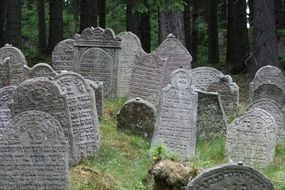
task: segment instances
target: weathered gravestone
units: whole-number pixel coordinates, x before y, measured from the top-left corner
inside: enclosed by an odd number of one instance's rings
[[[273,100],[267,99],[258,99],[250,104],[248,108],[248,110],[251,110],[257,108],[262,109],[266,111],[272,115],[275,119],[275,120],[277,127],[277,133],[278,139],[285,139],[285,119],[284,111],[282,108],[278,103]]]
[[[24,65],[23,70],[23,81],[30,79],[30,73],[31,69],[26,65]]]
[[[154,54],[155,54],[162,58],[167,60],[165,63],[165,70],[163,82],[163,87],[164,87],[169,84],[170,76],[173,71],[179,68],[190,69],[191,69],[191,67],[192,57],[188,51],[174,35],[170,34],[169,34],[165,40],[158,46],[154,52]]]
[[[197,137],[200,138],[212,138],[225,136],[227,126],[224,111],[221,104],[220,98],[217,93],[207,92],[196,90],[197,93],[198,91],[198,106],[197,127]]]
[[[188,71],[184,69],[177,69],[172,73],[170,77],[170,81],[171,85],[169,85],[163,89],[160,98],[159,107],[155,125],[155,128],[152,141],[152,147],[159,143],[165,144],[169,148],[173,150],[178,152],[181,156],[186,157],[192,157],[195,155],[196,135],[196,121],[197,115],[198,95],[191,87],[192,78]]]
[[[11,62],[16,64],[21,63],[23,65],[27,65],[27,62],[23,53],[18,48],[11,46],[13,45],[8,44],[7,43],[4,47],[0,48],[0,60],[4,60],[9,57],[11,60]]]
[[[221,165],[214,168],[208,169],[204,171],[191,181],[187,186],[187,190],[273,190],[275,189],[273,185],[267,178],[257,171],[249,167],[240,165],[232,164],[228,164],[224,165]]]
[[[249,94],[250,96],[250,102],[252,102],[259,99],[270,99],[275,101],[280,104],[284,105],[285,103],[285,78],[282,72],[279,68],[272,66],[268,65],[263,67],[258,70],[253,80],[250,84]]]
[[[73,71],[73,67],[74,67],[73,63],[74,59],[74,54],[73,50],[74,40],[72,39],[67,39],[58,43],[55,47],[52,53],[52,65],[56,72],[57,71],[64,70],[69,71]]]
[[[22,63],[16,62],[12,62],[12,60],[9,56],[2,61],[0,61],[0,88],[6,86],[14,85],[18,85],[20,83],[24,80],[24,66]]]
[[[77,162],[75,155],[74,143],[73,130],[72,132],[70,117],[66,97],[60,93],[60,87],[56,83],[52,81],[47,78],[33,78],[35,79],[30,79],[23,82],[19,85],[15,92],[13,97],[14,101],[10,106],[12,113],[12,117],[22,112],[31,110],[35,110],[42,111],[48,113],[54,117],[60,122],[61,126],[64,130],[65,136],[69,143],[69,153],[70,161],[69,161],[71,165]]]
[[[49,65],[45,63],[39,63],[37,64],[31,68],[30,73],[30,78],[45,77],[52,77],[52,78],[56,76],[57,74],[50,65]]]
[[[131,77],[134,66],[136,55],[143,51],[140,40],[136,35],[131,32],[123,32],[117,35],[121,40],[121,48],[118,52],[118,69],[117,90],[117,96],[122,97],[127,97],[129,93]]]
[[[9,109],[8,105],[13,99],[13,94],[15,93],[16,87],[14,86],[7,86],[5,87],[0,89],[0,129],[6,128],[8,124],[11,119],[12,118],[10,109]]]
[[[0,183],[1,189],[10,190],[18,189],[41,190],[47,189],[54,190],[67,190],[68,160],[68,153],[67,142],[65,141],[64,134],[59,122],[50,115],[46,113],[37,111],[26,111],[28,112],[23,112],[13,118],[8,127],[2,130],[1,134],[0,149],[1,147],[0,158]]]
[[[101,119],[103,118],[103,101],[104,97],[103,88],[103,82],[98,81],[94,81],[90,80],[87,79],[88,82],[93,91],[94,91],[95,95],[96,108],[97,110],[98,118]]]
[[[120,130],[132,133],[149,139],[152,138],[155,122],[155,118],[156,110],[154,106],[153,105],[138,97],[137,97],[126,102],[121,108],[117,116],[117,129]]]
[[[235,162],[241,161],[247,165],[257,167],[263,167],[269,164],[273,159],[275,155],[275,151],[277,135],[277,128],[275,120],[271,114],[261,109],[255,108],[247,112],[241,117],[234,120],[228,128],[227,131],[225,150],[227,157]]]
[[[61,94],[65,94],[67,99],[73,134],[76,156],[78,161],[88,157],[95,154],[98,150],[100,141],[99,130],[99,125],[96,107],[94,100],[95,95],[91,89],[87,81],[81,75],[71,72],[63,72],[55,77],[54,81],[59,85]]]
[[[135,66],[132,74],[130,86],[130,91],[129,98],[134,98],[139,97],[155,105],[158,99],[158,95],[160,90],[163,88],[162,83],[163,83],[164,65],[164,61],[157,56],[153,54],[149,54],[142,52],[136,57]]]

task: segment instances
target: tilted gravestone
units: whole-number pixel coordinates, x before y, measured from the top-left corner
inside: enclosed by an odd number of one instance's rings
[[[249,94],[250,96],[250,102],[252,102],[259,99],[270,99],[275,101],[280,104],[284,105],[285,103],[285,77],[280,69],[276,67],[268,65],[261,68],[257,71],[253,80],[250,84]]]
[[[10,106],[13,116],[14,116],[22,112],[32,110],[36,110],[48,113],[54,117],[60,122],[61,126],[64,130],[65,136],[69,143],[69,148],[70,164],[78,163],[77,162],[75,155],[74,141],[69,112],[68,109],[66,97],[60,93],[60,87],[55,83],[47,78],[33,78],[35,79],[30,79],[23,82],[19,85],[15,92],[13,97],[14,101]]]
[[[87,79],[88,82],[93,91],[94,91],[95,95],[96,108],[97,110],[98,118],[101,119],[103,118],[103,103],[104,97],[103,86],[103,82],[89,80]]]
[[[157,56],[153,54],[149,54],[142,52],[136,57],[135,66],[132,74],[130,86],[130,91],[129,98],[134,98],[139,97],[155,105],[158,99],[158,95],[160,90],[163,88],[162,83],[163,83],[164,65],[164,61],[162,60]]]
[[[13,101],[13,94],[15,93],[16,87],[14,86],[7,86],[0,89],[0,129],[6,128],[8,124],[12,117],[11,112],[8,106],[9,103]]]
[[[228,128],[227,131],[225,150],[227,157],[235,162],[241,161],[247,165],[257,167],[263,167],[269,164],[273,159],[275,155],[275,151],[277,135],[277,128],[275,120],[271,114],[261,109],[255,108],[247,112],[242,116],[234,120]]]
[[[137,97],[126,102],[121,108],[118,113],[117,118],[117,129],[123,131],[124,131],[138,135],[149,139],[152,138],[155,122],[155,118],[156,110],[154,106],[153,105],[138,97]]]
[[[188,185],[186,189],[189,190],[273,190],[275,189],[273,185],[267,178],[257,171],[249,167],[238,164],[224,164],[226,165],[221,165],[204,171],[191,181]]]
[[[165,144],[169,148],[175,151],[180,155],[184,157],[192,157],[195,155],[196,135],[196,121],[197,115],[198,95],[191,87],[192,78],[188,71],[184,69],[177,69],[171,74],[170,79],[171,84],[164,88],[161,93],[158,111],[155,126],[152,142],[152,147],[159,143]]]
[[[45,77],[52,77],[52,78],[56,76],[57,74],[50,65],[49,65],[45,63],[39,63],[37,64],[31,68],[30,73],[30,78]]]
[[[95,95],[91,89],[87,81],[80,75],[76,73],[70,72],[63,72],[54,78],[55,83],[57,83],[60,88],[60,92],[66,96],[71,120],[71,125],[73,133],[74,142],[76,155],[78,161],[93,155],[98,151],[99,147],[100,140],[99,129],[99,125],[96,107],[96,103],[94,97]]]
[[[136,55],[143,51],[140,40],[136,35],[131,32],[123,32],[117,35],[121,40],[121,48],[118,52],[118,69],[117,90],[117,96],[120,97],[127,97],[129,93],[131,77],[134,66]]]
[[[169,84],[170,76],[171,73],[178,68],[191,69],[191,67],[192,57],[188,51],[174,35],[171,34],[167,36],[167,38],[155,49],[154,54],[155,54],[162,58],[167,60],[165,63],[165,70],[163,82],[163,87],[164,87]]]
[[[225,136],[227,126],[224,111],[221,104],[220,98],[217,93],[207,92],[196,90],[198,93],[198,106],[197,127],[197,138],[201,139],[202,138],[210,138],[221,137]]]
[[[1,150],[0,157],[1,166],[0,175],[1,176],[0,183],[1,189],[5,189],[9,190],[16,189],[28,189],[32,190],[47,189],[67,190],[68,162],[68,153],[67,142],[65,141],[64,134],[59,122],[50,115],[46,113],[38,111],[27,111],[21,113],[13,118],[9,124],[9,126],[2,131],[0,145]]]
[[[67,39],[58,43],[55,47],[52,53],[52,65],[55,71],[59,71],[64,70],[69,71],[73,71],[74,63],[73,65],[74,57],[73,47],[74,45],[74,40],[72,39]]]
[[[251,110],[257,108],[262,109],[266,111],[272,115],[275,119],[275,120],[277,127],[277,133],[278,139],[285,139],[285,115],[284,111],[280,105],[276,102],[274,100],[266,99],[258,99],[250,104],[248,108],[248,110]]]

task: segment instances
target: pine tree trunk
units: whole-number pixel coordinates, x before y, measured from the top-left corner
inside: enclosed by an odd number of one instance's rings
[[[98,3],[98,8],[99,22],[99,26],[103,28],[107,27],[106,26],[106,0],[99,0]]]
[[[6,10],[5,7],[5,0],[1,1],[0,2],[0,47],[4,46],[5,41],[4,36],[5,19]]]
[[[279,29],[280,27],[280,29],[285,27],[284,22],[285,18],[284,11],[283,0],[274,0],[275,6],[276,22],[277,29]]]
[[[82,32],[85,28],[92,27],[96,27],[97,25],[97,0],[81,0],[81,4],[80,6],[81,10],[80,23],[80,32]]]
[[[47,46],[46,41],[46,34],[45,11],[45,0],[38,0],[38,24],[39,38],[39,42],[38,47],[39,45],[39,50],[43,53],[47,52],[46,51]]]
[[[138,36],[139,36],[140,32],[139,33],[140,18],[140,14],[136,11],[134,9],[136,5],[136,1],[132,0],[127,0],[126,17],[126,30],[132,32]]]
[[[190,52],[192,56],[193,60],[193,63],[194,67],[196,62],[197,64],[197,55],[198,39],[197,24],[197,20],[199,16],[198,1],[199,0],[192,0],[192,25],[191,46],[191,50]]]
[[[148,2],[149,1],[145,0],[144,1],[145,6],[148,8],[148,11],[141,14],[140,18],[139,33],[140,33],[139,36],[141,40],[143,49],[147,52],[150,52],[151,50],[151,31],[150,18],[150,14]]]
[[[185,45],[188,50],[189,52],[191,48],[191,14],[190,9],[191,11],[191,5],[190,7],[191,0],[184,0],[185,4],[186,2],[184,9],[184,19],[185,35]]]

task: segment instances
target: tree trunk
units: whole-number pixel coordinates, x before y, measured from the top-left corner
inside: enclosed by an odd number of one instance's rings
[[[49,23],[49,35],[48,52],[51,53],[56,45],[58,45],[56,44],[62,40],[63,40],[63,1],[61,0],[50,0],[49,3],[49,14],[50,18]]]
[[[218,32],[217,13],[217,0],[209,0],[207,8],[208,12],[208,64],[217,65],[219,62],[219,51],[218,36]]]
[[[6,11],[5,6],[5,0],[1,0],[3,1],[0,1],[0,47],[4,46],[5,44],[4,45],[5,41],[4,36],[5,18]]]
[[[190,7],[191,0],[184,0],[185,4],[186,2],[184,9],[184,19],[185,35],[185,45],[188,50],[189,52],[191,48],[191,11],[190,13],[191,5]]]
[[[106,26],[106,0],[99,0],[98,4],[98,8],[99,22],[99,26],[103,28],[107,27]]]
[[[127,0],[126,17],[126,30],[132,32],[138,36],[139,36],[139,34],[140,16],[139,12],[135,11],[134,9],[136,5],[136,1],[132,0]]]
[[[21,48],[21,0],[8,0],[10,1],[6,1],[7,5],[6,16],[6,22],[5,39],[6,43],[12,44],[14,46]]]
[[[253,6],[253,0],[248,0],[249,15],[249,19],[248,17],[249,21],[249,22],[251,29],[253,26],[253,15],[254,11]]]
[[[81,10],[80,23],[80,32],[82,32],[85,28],[92,27],[96,27],[97,25],[97,0],[81,0],[81,4],[80,6]]]
[[[147,52],[150,52],[151,50],[151,35],[150,14],[148,2],[147,0],[144,0],[144,3],[148,10],[148,11],[141,14],[140,19],[139,31],[140,35],[139,36],[141,40],[143,49]]]
[[[195,67],[195,63],[197,62],[197,53],[198,39],[197,24],[197,20],[199,16],[198,1],[199,0],[192,0],[192,24],[191,47],[191,52],[190,50],[193,60],[193,64]]]
[[[38,24],[39,38],[39,42],[38,46],[41,53],[45,53],[46,51],[47,46],[46,41],[46,34],[45,11],[45,0],[38,0]]]
[[[280,29],[285,27],[284,22],[285,18],[284,11],[283,0],[274,0],[275,6],[276,22],[277,29]]]

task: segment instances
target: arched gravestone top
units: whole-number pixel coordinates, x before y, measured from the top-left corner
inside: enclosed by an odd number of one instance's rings
[[[152,147],[160,143],[164,144],[172,150],[177,152],[181,157],[192,157],[195,155],[196,135],[196,125],[197,113],[198,97],[197,93],[191,87],[192,79],[190,73],[185,69],[177,69],[171,74],[170,79],[171,84],[164,88],[161,93],[156,120],[154,133],[152,140]]]
[[[49,65],[45,63],[39,63],[37,64],[31,68],[30,73],[30,78],[45,77],[55,77],[57,74],[50,65]]]
[[[277,128],[276,123],[274,118],[271,114],[266,111],[261,109],[255,108],[247,112],[239,118],[235,119],[227,129],[227,134],[225,146],[225,150],[227,157],[235,162],[241,161],[247,165],[257,167],[263,167],[269,164],[274,159],[277,136]]]
[[[274,100],[266,99],[259,99],[253,102],[249,105],[247,110],[251,110],[257,108],[262,109],[266,111],[272,115],[275,119],[277,127],[277,136],[280,138],[285,139],[285,123],[284,119],[285,119],[284,115],[284,111],[280,105],[276,102]]]
[[[156,109],[153,105],[146,101],[138,97],[132,99],[128,101],[122,106],[117,115],[117,128],[120,130],[132,133],[149,139],[152,138],[155,123],[155,119]]]
[[[8,108],[8,103],[9,103],[13,100],[13,96],[17,87],[15,86],[7,86],[0,89],[0,109],[4,108]]]
[[[275,190],[273,185],[267,178],[257,171],[249,167],[240,165],[232,164],[227,164],[225,165],[221,165],[204,171],[191,181],[187,186],[187,190]]]
[[[165,72],[163,82],[163,87],[165,87],[168,83],[169,85],[170,74],[175,70],[179,68],[190,69],[191,69],[191,63],[193,59],[189,52],[174,35],[170,34],[169,34],[165,40],[155,49],[154,54],[158,55],[158,56],[167,60],[165,64]]]
[[[144,51],[141,46],[141,42],[139,38],[134,34],[131,32],[123,32],[117,35],[121,40],[121,49],[118,50],[118,69],[117,90],[117,96],[122,97],[127,97],[129,94],[130,87],[131,77],[135,63],[136,55]]]
[[[274,84],[261,84],[256,90],[252,92],[250,88],[250,102],[252,102],[261,99],[270,99],[275,101],[281,105],[285,105],[285,96],[284,92],[281,88]]]
[[[12,63],[20,63],[24,65],[27,65],[27,62],[25,57],[21,50],[9,44],[6,44],[4,47],[0,48],[0,58],[1,60],[5,60],[6,58],[10,57]]]
[[[53,68],[57,71],[62,70],[72,71],[73,69],[73,65],[74,57],[73,59],[74,54],[73,53],[74,39],[67,39],[58,43],[55,47],[52,53],[52,63]]]
[[[38,111],[27,111],[21,113],[14,117],[7,128],[2,132],[0,145],[1,149],[0,157],[1,167],[0,173],[1,177],[0,182],[1,188],[12,190],[13,189],[26,189],[37,190],[50,189],[67,190],[68,160],[68,152],[67,143],[64,137],[64,133],[58,121],[50,115],[46,113]]]

